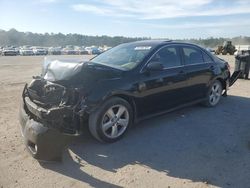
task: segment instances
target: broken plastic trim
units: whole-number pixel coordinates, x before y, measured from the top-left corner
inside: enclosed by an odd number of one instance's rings
[[[231,87],[237,80],[242,73],[242,72],[240,69],[239,71],[235,71],[232,75],[229,80],[229,86]]]
[[[45,93],[39,89],[38,93],[35,89],[38,89],[33,85],[37,83],[40,89],[42,80],[35,80],[31,86],[32,90],[27,84],[23,92],[23,99],[27,113],[34,119],[38,121],[47,127],[56,129],[62,133],[65,134],[79,135],[81,132],[79,124],[80,118],[79,113],[80,109],[82,112],[81,105],[81,100],[82,100],[76,90],[68,91],[64,90],[59,92],[62,94],[55,93],[50,94],[46,97],[46,90],[47,88],[46,83],[42,83],[45,89]]]

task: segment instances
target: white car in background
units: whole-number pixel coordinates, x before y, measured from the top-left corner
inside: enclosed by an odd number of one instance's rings
[[[113,47],[105,46],[103,48],[103,52],[104,52],[112,48]]]
[[[16,56],[18,54],[15,48],[11,47],[6,47],[8,48],[3,48],[1,54],[4,56]]]
[[[48,54],[51,55],[61,55],[62,51],[61,53],[62,49],[61,47],[50,47],[48,50]]]
[[[42,47],[33,47],[32,50],[33,50],[33,54],[36,55],[47,55],[48,54],[48,50]]]
[[[85,49],[88,53],[90,56],[92,53],[92,47],[85,47]]]
[[[29,46],[22,46],[24,47],[20,47],[19,53],[21,54],[19,55],[25,56],[34,55],[32,48]]]

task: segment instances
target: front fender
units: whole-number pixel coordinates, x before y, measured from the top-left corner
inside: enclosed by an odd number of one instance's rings
[[[136,88],[132,87],[130,84],[126,84],[130,82],[119,80],[108,80],[110,81],[106,82],[105,81],[97,83],[99,85],[96,85],[94,91],[93,89],[86,98],[85,103],[86,107],[85,111],[89,114],[94,111],[105,101],[110,98],[114,96],[117,96],[125,99],[126,100],[132,100],[127,102],[129,102],[133,101],[133,99],[136,95]]]

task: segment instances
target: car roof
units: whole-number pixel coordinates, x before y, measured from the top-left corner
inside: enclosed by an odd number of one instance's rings
[[[131,43],[141,45],[155,45],[153,46],[162,44],[172,42],[171,40],[140,40],[142,41],[129,42]]]
[[[198,47],[202,48],[201,47],[201,46],[191,43],[187,42],[182,42],[170,40],[140,40],[142,41],[129,42],[132,44],[137,44],[141,46],[143,45],[147,46],[151,45],[149,46],[159,46],[167,44],[177,44],[186,45],[190,45]]]

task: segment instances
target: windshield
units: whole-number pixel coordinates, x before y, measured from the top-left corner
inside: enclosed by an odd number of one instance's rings
[[[152,46],[145,46],[139,45],[135,43],[131,43],[127,44],[123,44],[115,47],[97,56],[90,61],[93,63],[102,64],[108,66],[122,70],[130,70],[137,66],[146,56],[150,51],[152,48]]]

